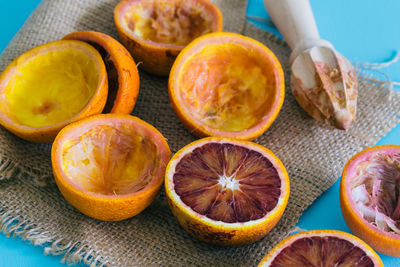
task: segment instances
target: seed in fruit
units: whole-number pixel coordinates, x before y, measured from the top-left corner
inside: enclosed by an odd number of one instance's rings
[[[29,50],[13,61],[0,76],[0,124],[16,135],[27,140],[37,142],[52,142],[57,134],[65,125],[91,115],[102,113],[107,97],[107,78],[106,69],[100,54],[91,46],[83,42],[62,40],[48,43]]]
[[[400,187],[400,145],[383,145],[369,148],[360,152],[349,160],[344,169],[342,176],[340,192],[341,209],[345,220],[352,232],[366,242],[377,251],[387,255],[400,257],[400,197],[399,193]]]
[[[208,0],[126,0],[119,3],[114,10],[114,20],[122,43],[126,46],[133,56],[136,62],[142,62],[140,66],[144,70],[153,74],[165,76],[169,74],[172,65],[176,57],[183,48],[194,39],[205,34],[222,30],[222,15],[218,7]]]
[[[165,173],[165,168],[170,156],[170,151],[167,143],[163,136],[154,127],[135,117],[123,114],[101,114],[73,123],[62,129],[55,139],[52,149],[52,163],[55,179],[58,187],[65,198],[69,203],[83,213],[96,219],[107,221],[118,221],[135,216],[151,204],[161,187]]]
[[[194,134],[201,137],[212,136],[229,137],[246,140],[254,139],[266,131],[276,118],[281,108],[284,98],[284,80],[283,71],[277,58],[267,47],[255,40],[238,34],[230,33],[213,33],[197,38],[181,52],[174,64],[169,77],[169,93],[171,102],[177,116],[188,129]]]
[[[115,113],[130,114],[135,106],[139,90],[139,76],[136,64],[129,53],[123,45],[109,35],[103,33],[92,31],[82,31],[70,33],[62,39],[67,40],[78,40],[86,42],[95,48],[101,55],[106,67],[108,80],[108,96],[106,104],[102,113]]]
[[[252,243],[266,235],[277,224],[285,209],[289,195],[289,179],[285,168],[279,159],[269,150],[262,146],[251,142],[215,137],[211,137],[196,141],[186,146],[176,153],[168,164],[165,179],[166,194],[171,210],[185,230],[195,237],[207,242],[223,245],[235,245]]]
[[[258,265],[260,267],[318,266],[339,266],[378,267],[383,267],[383,263],[379,257],[368,245],[358,238],[345,232],[328,230],[317,230],[315,231],[308,231],[293,235],[283,240],[270,251]]]

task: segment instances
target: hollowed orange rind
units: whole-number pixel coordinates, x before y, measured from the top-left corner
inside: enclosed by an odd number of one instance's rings
[[[175,59],[181,50],[194,39],[199,36],[207,33],[221,31],[222,29],[222,15],[217,6],[207,0],[124,0],[117,5],[114,11],[114,18],[117,30],[121,41],[127,48],[133,56],[136,62],[140,63],[140,67],[146,71],[153,74],[164,76],[168,75]]]
[[[164,137],[154,127],[135,117],[123,114],[102,114],[87,118],[71,124],[60,131],[53,144],[52,151],[52,163],[55,180],[62,194],[69,203],[83,213],[93,218],[105,221],[119,221],[136,215],[149,206],[157,194],[163,182],[166,165],[170,157],[170,150]]]
[[[106,66],[109,86],[107,102],[102,113],[115,113],[130,114],[135,106],[139,90],[139,74],[135,63],[132,57],[123,45],[109,35],[103,33],[92,31],[81,31],[79,32],[74,32],[67,35],[62,39],[67,40],[78,40],[83,41],[93,46],[101,55]]]
[[[91,115],[101,113],[106,102],[107,96],[107,76],[105,67],[100,55],[94,48],[87,44],[79,41],[54,41],[29,50],[13,61],[0,76],[0,124],[16,135],[27,140],[37,142],[51,142],[57,134],[65,125]]]
[[[178,57],[174,64],[169,77],[169,96],[175,112],[184,125],[194,134],[199,137],[210,136],[229,137],[246,140],[252,140],[259,136],[267,130],[276,118],[284,101],[284,77],[282,68],[277,58],[267,47],[255,40],[235,33],[212,33],[198,38],[185,48]]]
[[[165,189],[167,200],[172,212],[182,227],[191,235],[203,241],[219,245],[241,245],[253,243],[266,235],[278,222],[282,216],[286,207],[289,198],[290,190],[290,186],[288,174],[282,162],[269,150],[263,146],[251,142],[228,138],[212,137],[207,137],[191,143],[180,150],[174,155],[168,164],[165,176]],[[227,223],[222,221],[218,221],[196,212],[189,206],[185,204],[175,190],[174,178],[175,168],[182,158],[197,148],[210,143],[227,144],[231,144],[248,148],[261,154],[269,160],[279,175],[280,181],[280,194],[276,206],[269,212],[261,218],[244,222]]]
[[[353,233],[367,243],[378,252],[387,255],[396,257],[400,257],[400,234],[391,233],[380,230],[374,225],[364,219],[362,214],[355,208],[356,206],[352,196],[351,187],[351,183],[354,176],[354,170],[361,164],[365,165],[365,161],[375,153],[383,152],[384,153],[396,153],[400,154],[400,145],[382,145],[380,146],[370,147],[354,155],[347,163],[344,168],[342,175],[340,187],[340,201],[342,214],[347,225]]]

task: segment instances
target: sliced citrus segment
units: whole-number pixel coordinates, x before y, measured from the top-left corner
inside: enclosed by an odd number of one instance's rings
[[[235,33],[213,33],[197,38],[181,52],[174,64],[169,79],[169,94],[175,112],[184,125],[197,136],[213,136],[230,137],[247,140],[255,139],[268,129],[278,115],[284,99],[284,82],[283,71],[279,62],[275,56],[267,47],[253,39]]]
[[[308,231],[293,235],[283,240],[270,251],[263,259],[258,266],[271,267],[310,266],[335,266],[339,267],[343,266],[376,267],[383,267],[383,263],[379,257],[368,245],[358,238],[345,232],[329,230],[318,230],[314,231]]]
[[[27,140],[38,142],[51,142],[62,127],[72,122],[101,112],[105,104],[107,96],[107,87],[106,70],[100,54],[92,47],[84,42],[63,40],[51,42],[32,49],[23,54],[11,63],[0,76],[0,124],[18,136]]]
[[[139,91],[139,76],[136,64],[131,56],[124,46],[123,46],[116,40],[107,34],[91,31],[81,31],[68,34],[62,39],[69,40],[78,40],[83,41],[93,46],[101,55],[105,64],[107,72],[109,89],[108,90],[108,96],[106,104],[102,113],[120,113],[127,114],[131,113],[135,105]]]
[[[347,224],[353,233],[362,239],[377,251],[387,255],[400,257],[400,197],[399,193],[400,187],[400,145],[384,145],[369,148],[360,152],[351,158],[347,163],[343,171],[340,190],[340,199],[343,216]]]
[[[101,220],[110,221],[118,221],[134,216],[151,204],[162,184],[166,165],[170,157],[170,151],[165,139],[154,127],[133,116],[120,114],[104,114],[91,117],[74,123],[64,128],[58,135],[54,142],[52,150],[52,165],[56,182],[61,192],[69,203],[88,216]]]
[[[159,75],[168,75],[175,58],[186,45],[199,36],[212,32],[222,31],[222,14],[214,4],[207,0],[126,0],[119,3],[114,10],[114,17],[116,26],[121,40],[131,53],[137,62],[142,62],[141,67],[148,72]]]
[[[176,153],[167,166],[165,185],[167,198],[173,213],[184,228],[191,234],[205,241],[218,244],[227,245],[244,244],[253,242],[265,236],[275,225],[279,220],[283,213],[289,197],[289,181],[287,173],[282,163],[271,151],[262,146],[249,142],[215,137],[202,139],[186,146]]]

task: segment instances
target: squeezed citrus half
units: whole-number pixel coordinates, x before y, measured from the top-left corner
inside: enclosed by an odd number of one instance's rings
[[[251,142],[225,138],[211,137],[196,141],[186,146],[176,153],[168,164],[165,179],[165,186],[167,199],[173,213],[181,225],[192,235],[206,242],[223,245],[235,245],[252,243],[266,235],[276,224],[281,217],[287,204],[290,189],[288,175],[282,163],[271,151],[260,145]]]
[[[400,149],[400,145],[383,145],[369,148],[360,152],[351,158],[347,163],[343,171],[340,188],[340,200],[342,213],[345,221],[352,232],[367,243],[378,252],[388,255],[398,257],[400,256]]]
[[[153,201],[163,182],[166,165],[170,157],[170,151],[167,143],[162,134],[149,124],[133,116],[121,114],[103,114],[90,117],[71,124],[60,131],[53,144],[52,151],[52,165],[56,182],[62,194],[69,203],[83,213],[97,219],[107,221],[118,221],[134,216],[142,211]]]
[[[139,74],[135,63],[132,57],[123,45],[109,35],[103,33],[92,31],[81,31],[71,33],[62,38],[65,40],[78,40],[86,42],[95,48],[101,55],[107,71],[108,85],[108,96],[106,104],[102,113],[115,113],[130,114],[135,106],[139,90]]]
[[[172,105],[178,117],[187,128],[194,134],[201,137],[208,136],[214,136],[229,137],[246,140],[254,139],[266,131],[278,115],[284,100],[284,82],[283,71],[279,62],[273,53],[261,43],[248,37],[232,33],[212,33],[198,38],[185,48],[178,57],[174,64],[169,77],[169,94]]]
[[[83,42],[62,40],[48,43],[29,50],[13,61],[0,76],[0,124],[16,135],[27,140],[38,142],[52,142],[61,128],[72,122],[94,114],[102,113],[107,97],[107,76],[105,66],[99,53],[91,46]]]
[[[172,65],[176,57],[183,48],[193,40],[198,37],[205,34],[222,30],[222,15],[218,7],[208,0],[124,0],[117,5],[114,11],[114,18],[117,30],[121,41],[131,53],[137,62],[141,62],[140,67],[146,71],[158,75],[168,75]]]
[[[341,231],[327,230],[316,230],[303,232],[291,236],[283,240],[268,253],[258,265],[260,267],[319,266],[335,266],[339,267],[343,266],[374,267],[383,267],[383,263],[377,254],[364,242],[358,238],[350,234]]]

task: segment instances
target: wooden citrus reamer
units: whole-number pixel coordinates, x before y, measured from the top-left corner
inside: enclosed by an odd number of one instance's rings
[[[356,117],[357,93],[357,79],[352,65],[346,58],[336,51],[331,43],[320,38],[311,8],[308,0],[264,0],[264,3],[271,18],[291,48],[292,52],[290,57],[291,71],[291,85],[292,91],[299,105],[311,116],[316,119],[330,124],[340,129],[348,129]]]

